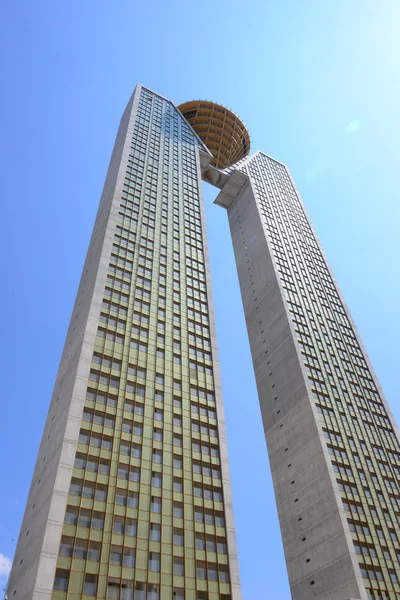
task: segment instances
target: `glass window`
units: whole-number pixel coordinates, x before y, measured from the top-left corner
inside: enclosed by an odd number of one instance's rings
[[[74,540],[73,538],[63,536],[61,541],[59,553],[64,556],[72,556],[73,552]]]
[[[150,526],[150,539],[154,541],[160,541],[161,537],[161,527],[160,525],[155,523],[151,523]]]
[[[125,548],[123,558],[123,562],[124,566],[132,568],[134,568],[135,564],[135,551],[132,549]]]
[[[184,533],[182,529],[174,528],[173,533],[173,544],[176,545],[183,546],[184,542]]]
[[[117,489],[116,492],[115,498],[115,502],[116,504],[125,506],[127,503],[126,491]]]
[[[137,508],[138,506],[138,494],[135,492],[128,492],[127,501],[127,505],[132,508]]]
[[[163,455],[161,450],[154,449],[156,450],[153,450],[153,461],[160,464],[162,463],[162,459]]]
[[[183,510],[183,504],[179,502],[174,502],[173,505],[173,516],[179,518],[183,518],[184,513]]]
[[[97,592],[97,576],[89,573],[85,574],[85,579],[83,591],[84,594],[89,595],[95,596]]]
[[[124,533],[125,525],[123,517],[114,516],[113,527],[113,531],[117,533],[123,534]]]
[[[156,428],[154,428],[154,432],[153,434],[154,440],[163,442],[162,441],[163,439],[163,433],[162,429]]]
[[[162,474],[160,473],[153,472],[152,475],[152,485],[155,487],[161,488],[162,486]]]
[[[207,536],[206,539],[206,547],[207,551],[214,552],[215,552],[216,548],[216,546],[214,538],[210,536]]]
[[[64,569],[56,569],[56,573],[54,583],[54,589],[57,590],[66,591],[68,590],[69,578],[70,572]]]
[[[183,483],[182,479],[175,477],[173,479],[173,489],[175,492],[179,492],[182,493],[183,491]]]
[[[205,550],[205,542],[204,537],[200,534],[196,534],[196,538],[195,542],[196,544],[196,548],[201,550]]]
[[[161,498],[158,498],[153,496],[151,499],[151,511],[156,513],[160,513],[161,511]]]
[[[126,535],[132,536],[136,536],[136,532],[137,528],[136,520],[132,519],[127,519],[125,525],[125,531]]]
[[[160,600],[160,597],[159,586],[155,584],[148,584],[148,589],[147,600]],[[135,593],[135,600],[136,600],[136,591]]]
[[[90,541],[89,543],[88,556],[88,560],[99,561],[100,559],[101,544],[98,542]]]
[[[198,561],[196,565],[196,577],[199,579],[206,579],[206,570],[205,563]]]
[[[85,540],[80,539],[76,539],[75,543],[74,552],[74,558],[82,559],[86,559],[87,555],[87,541]]]
[[[103,514],[96,512],[93,513],[92,522],[92,527],[95,529],[103,529],[104,523],[104,518]]]
[[[110,563],[115,564],[121,565],[122,563],[122,549],[119,547],[113,547],[111,548],[110,557]]]
[[[149,570],[159,572],[160,570],[160,553],[150,552],[149,555]]]
[[[184,576],[184,562],[183,558],[174,557],[173,562],[173,573],[176,575],[180,576]]]
[[[173,465],[175,468],[182,469],[183,467],[183,462],[181,457],[179,456],[174,455],[173,460]]]

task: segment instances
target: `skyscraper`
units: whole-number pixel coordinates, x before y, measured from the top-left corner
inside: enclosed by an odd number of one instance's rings
[[[122,600],[240,600],[240,591],[224,424],[201,192],[201,178],[221,189],[215,203],[227,209],[259,395],[292,594],[294,600],[355,600],[400,598],[400,443],[395,423],[286,166],[260,152],[248,157],[250,140],[244,124],[228,108],[198,100],[176,108],[172,102],[138,85],[122,117],[61,361],[8,586],[8,597],[16,600],[114,598]]]
[[[240,600],[240,592],[223,412],[202,202],[199,147],[209,156],[206,148],[173,103],[138,85],[123,115],[115,143],[51,401],[8,586],[8,596],[14,600],[114,598],[126,600]]]
[[[360,599],[391,600],[400,598],[400,452],[399,433],[361,341],[286,166],[260,152],[235,164],[235,169],[217,173],[213,166],[205,168],[203,177],[222,189],[215,203],[227,208],[270,462],[292,597],[296,600],[346,600]]]

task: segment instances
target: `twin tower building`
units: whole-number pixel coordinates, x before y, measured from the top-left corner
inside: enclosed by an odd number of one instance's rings
[[[227,210],[239,278],[293,600],[396,600],[400,598],[400,436],[374,372],[286,166],[260,151],[249,157],[250,138],[241,120],[225,107],[201,100],[179,106],[138,84],[122,117],[101,198],[40,447],[7,590],[7,600],[241,600],[227,450],[201,186],[202,179],[220,188],[215,203]],[[261,600],[270,598],[267,581]]]

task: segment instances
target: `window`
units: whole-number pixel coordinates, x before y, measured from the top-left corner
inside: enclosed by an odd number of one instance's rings
[[[57,590],[66,591],[68,590],[69,578],[70,572],[64,569],[56,569],[56,571],[54,583],[54,589]]]
[[[399,582],[397,575],[395,571],[390,571],[390,576],[393,583],[398,584]]]
[[[141,447],[139,444],[135,444],[135,443],[130,444],[126,442],[122,442],[120,446],[120,453],[125,455],[129,455],[132,457],[136,458],[140,458],[141,456]]]
[[[217,538],[217,552],[222,554],[226,554],[227,552],[227,547],[226,540],[223,538]]]
[[[153,462],[160,464],[162,463],[163,455],[161,450],[155,450],[157,449],[153,450]]]
[[[163,421],[163,411],[159,409],[155,409],[154,414],[154,419],[161,422]]]
[[[174,557],[173,562],[173,571],[174,575],[183,576],[184,576],[184,558]]]
[[[177,447],[182,447],[183,443],[182,440],[182,436],[174,434],[173,437],[173,445]]]
[[[158,498],[153,496],[151,499],[151,512],[157,513],[161,513],[161,498]]]
[[[128,519],[130,518],[126,519],[125,528],[125,534],[128,536],[136,536],[137,525],[135,520],[133,519]]]
[[[214,523],[214,515],[211,511],[207,510],[206,509],[204,513],[205,519],[205,523],[211,525],[215,524]]]
[[[121,534],[123,534],[125,530],[125,526],[124,517],[114,516],[113,527],[113,532]]]
[[[84,594],[94,596],[97,594],[97,576],[89,573],[86,573],[85,578],[83,592]]]
[[[159,587],[157,584],[148,584],[148,588],[147,600],[160,600],[160,596]],[[135,591],[135,600],[138,598],[138,600],[141,600],[141,597],[137,596]],[[143,597],[143,600],[145,600],[145,597]]]
[[[163,433],[162,429],[156,428],[154,428],[153,436],[154,440],[162,442],[163,438]]]
[[[120,565],[122,565],[122,548],[120,547],[114,547],[114,545],[111,549],[110,556],[110,563]]]
[[[183,462],[181,457],[176,455],[174,455],[173,458],[173,466],[178,469],[182,469],[183,467]]]
[[[126,491],[124,490],[117,489],[116,492],[115,499],[115,503],[119,505],[126,506],[127,504],[127,498]]]
[[[150,552],[149,555],[149,570],[159,572],[160,570],[160,553]]]
[[[138,506],[138,498],[139,500],[138,493],[136,492],[128,492],[127,501],[127,505],[132,508],[137,508]]]
[[[196,577],[199,579],[206,579],[206,570],[205,563],[203,562],[198,561],[196,564]]]
[[[175,408],[181,409],[182,407],[182,403],[181,399],[174,397],[173,400],[173,404]]]
[[[199,522],[203,522],[204,520],[204,513],[199,509],[195,509],[194,513],[194,517],[195,521]]]
[[[97,561],[97,563],[100,559],[101,544],[98,542],[90,541],[89,543],[89,547],[87,556],[88,560]]]
[[[206,538],[206,550],[211,552],[215,552],[216,550],[216,546],[215,542],[214,537],[208,536]]]
[[[67,537],[63,536],[61,542],[59,551],[60,555],[67,556],[72,556],[73,552],[74,540],[74,538]]]
[[[155,393],[155,400],[161,403],[165,402],[164,401],[164,393],[162,391],[156,390]]]
[[[160,473],[153,472],[152,475],[152,485],[155,487],[161,488],[162,486],[162,474]]]
[[[179,502],[174,502],[173,505],[173,516],[179,518],[183,518],[183,504]]]
[[[135,552],[133,549],[125,548],[124,550],[123,561],[123,565],[127,567],[134,568],[135,564]]]
[[[133,432],[133,426],[131,422],[124,420],[122,424],[122,432],[124,432],[130,434]]]
[[[174,414],[173,417],[173,425],[178,427],[182,427],[182,418],[179,416]]]
[[[78,539],[77,538],[75,542],[74,553],[74,558],[85,559],[86,559],[87,555],[87,550],[88,544],[86,540]]]
[[[94,511],[92,516],[91,527],[95,529],[103,529],[104,523],[104,515],[101,513]]]
[[[174,528],[173,531],[173,543],[174,545],[183,546],[184,542],[184,533],[182,529]]]
[[[103,502],[106,501],[107,495],[107,489],[105,486],[99,485],[96,488],[94,495],[95,499]],[[86,489],[86,485],[83,489],[84,493]],[[91,498],[94,496],[90,496]],[[85,495],[85,493],[82,494]]]
[[[150,540],[156,541],[160,541],[161,539],[161,528],[160,524],[152,523],[150,525]]]
[[[183,491],[183,483],[182,479],[175,477],[173,479],[173,490],[176,492],[182,493]]]
[[[196,534],[195,544],[197,549],[201,550],[205,550],[205,542],[204,537],[200,534]]]
[[[76,525],[78,520],[78,509],[74,507],[67,507],[67,510],[65,514],[65,523],[71,524],[72,525]]]

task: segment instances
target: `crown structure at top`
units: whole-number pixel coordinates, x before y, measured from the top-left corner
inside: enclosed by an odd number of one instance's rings
[[[213,156],[211,164],[220,169],[224,169],[231,166],[249,154],[250,146],[250,136],[244,124],[238,116],[224,106],[208,101],[198,100],[194,100],[181,104],[178,108],[184,117],[207,147]]]

